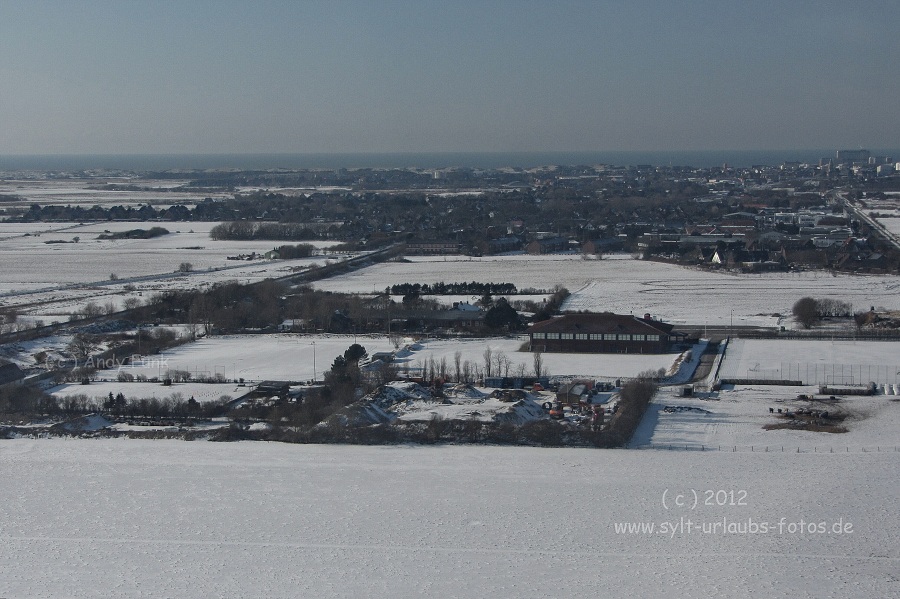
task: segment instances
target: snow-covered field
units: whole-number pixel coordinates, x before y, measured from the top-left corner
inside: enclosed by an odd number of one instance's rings
[[[728,326],[733,312],[734,326],[752,325],[759,326],[791,325],[790,315],[793,304],[804,295],[848,301],[862,310],[871,306],[900,309],[900,276],[869,276],[833,275],[819,272],[776,273],[757,275],[716,272],[648,261],[634,260],[626,256],[607,257],[602,260],[584,260],[578,255],[559,255],[537,256],[519,255],[476,258],[451,256],[443,257],[414,257],[408,262],[389,262],[315,283],[318,289],[343,292],[370,293],[392,284],[475,281],[510,282],[521,288],[549,289],[561,284],[573,293],[564,305],[564,309],[643,314],[647,312],[667,322]]]
[[[233,383],[174,383],[170,386],[164,386],[158,382],[118,382],[113,380],[93,382],[89,385],[73,384],[65,384],[54,387],[48,392],[57,397],[61,397],[80,395],[84,394],[90,398],[102,401],[108,398],[110,392],[115,396],[121,393],[128,399],[144,399],[155,398],[162,399],[178,395],[185,401],[192,397],[197,401],[201,403],[219,400],[223,396],[227,396],[233,400],[244,395],[251,389],[245,386],[239,386]]]
[[[877,220],[886,228],[886,229],[896,236],[900,236],[900,217],[882,217]]]
[[[631,443],[632,447],[648,446],[733,451],[760,451],[764,452],[801,451],[823,452],[850,451],[900,451],[900,396],[893,394],[892,386],[873,396],[838,396],[836,402],[818,394],[816,370],[821,384],[823,371],[828,370],[827,382],[842,384],[864,384],[875,379],[876,371],[889,372],[891,380],[896,380],[898,367],[877,367],[886,355],[896,359],[896,342],[738,340],[729,342],[719,374],[720,378],[782,379],[804,380],[805,386],[745,385],[726,386],[719,392],[700,391],[693,397],[680,397],[681,387],[663,387],[651,404]],[[777,413],[779,409],[795,412],[799,409],[826,410],[833,414],[847,415],[845,419],[836,423],[848,430],[840,433],[787,429],[765,430],[764,426],[786,423]],[[864,380],[834,379],[831,373],[841,374],[841,359],[847,375],[855,363],[868,376],[870,364],[873,378]],[[819,396],[816,402],[798,399],[798,395]],[[805,360],[800,368],[794,360]],[[666,411],[666,406],[678,409]]]
[[[823,597],[864,598],[897,596],[900,524],[894,516],[899,453],[793,454],[606,450],[462,446],[424,447],[372,447],[117,440],[0,440],[0,573],[0,597],[495,597]],[[643,522],[655,532],[629,532],[620,525]]]
[[[808,295],[846,301],[861,309],[871,306],[900,310],[900,276],[835,276],[819,272],[779,273],[752,275],[717,272],[633,259],[627,256],[609,256],[601,260],[585,260],[576,254],[543,256],[441,257],[412,257],[408,261],[383,263],[315,283],[315,287],[329,291],[365,293],[381,292],[391,284],[477,281],[510,282],[521,288],[550,289],[559,284],[572,292],[563,309],[642,314],[648,312],[660,319],[677,324],[792,326],[791,308],[798,298]],[[121,306],[125,298],[139,293],[201,287],[229,280],[249,282],[285,275],[338,256],[318,256],[305,260],[239,262],[226,260],[227,256],[267,251],[278,243],[262,241],[241,242],[209,240],[208,231],[216,223],[162,223],[171,234],[148,240],[96,240],[104,230],[116,231],[146,227],[154,223],[62,223],[51,233],[34,234],[49,227],[40,223],[23,232],[22,224],[0,224],[0,250],[9,257],[0,276],[0,300],[6,306],[21,306],[27,315],[47,321],[61,320],[91,301]],[[190,262],[195,272],[185,274],[175,272],[183,262]],[[79,236],[79,243],[46,244],[47,239],[70,241]],[[441,299],[475,301],[474,297],[465,296]],[[515,299],[543,299],[534,295]],[[109,281],[114,273],[120,281]],[[330,244],[316,243],[324,249]]]
[[[122,372],[150,377],[164,375],[167,369],[184,370],[195,376],[213,376],[220,374],[229,379],[243,378],[249,381],[272,380],[312,380],[314,373],[319,378],[329,369],[335,357],[342,354],[353,342],[362,345],[369,354],[395,350],[390,339],[383,335],[316,335],[279,334],[275,335],[232,335],[205,338],[152,357],[148,366],[139,364],[121,367]],[[513,377],[521,365],[526,373],[533,372],[533,353],[518,350],[528,337],[507,338],[406,341],[410,348],[401,350],[394,364],[400,369],[418,373],[427,362],[445,360],[449,370],[453,373],[455,352],[461,352],[461,361],[469,361],[474,365],[483,366],[485,349],[490,348],[495,358],[501,353],[510,361],[508,374]],[[542,355],[545,370],[552,376],[588,376],[598,378],[632,377],[645,370],[669,369],[681,354],[578,354],[546,353]],[[98,378],[116,379],[117,370],[98,372]]]
[[[803,340],[760,340],[736,339],[729,343],[720,378],[780,380],[797,380],[809,385],[822,384],[850,384],[861,385],[873,382],[884,384],[900,383],[900,348],[895,342]]]
[[[0,251],[5,257],[0,275],[0,303],[6,306],[20,306],[28,316],[46,321],[65,320],[68,314],[83,308],[89,301],[103,305],[110,302],[120,309],[127,297],[141,298],[144,293],[198,288],[230,280],[246,283],[286,275],[330,259],[341,259],[345,256],[316,256],[306,259],[278,261],[259,260],[247,261],[226,260],[230,256],[261,254],[281,244],[273,241],[220,241],[209,238],[209,230],[218,223],[211,222],[150,223],[142,222],[104,222],[83,224],[73,223],[0,223]],[[160,226],[169,230],[169,234],[150,239],[98,240],[99,235]],[[187,273],[177,272],[183,263],[189,263],[194,271]],[[326,250],[335,242],[312,242],[318,248]],[[67,242],[47,244],[50,240]],[[118,280],[110,280],[113,274]]]
[[[293,334],[277,334],[273,335],[231,335],[204,338],[190,344],[178,347],[149,358],[146,365],[141,363],[120,367],[122,372],[150,377],[164,376],[168,369],[187,371],[195,377],[212,377],[220,374],[230,380],[243,378],[249,381],[274,380],[300,381],[313,379],[314,367],[317,378],[321,379],[323,373],[329,369],[335,357],[342,354],[354,342],[364,346],[369,353],[392,350],[391,341],[385,336],[322,335],[308,336]],[[116,379],[118,370],[100,371],[97,378]]]
[[[53,232],[27,236],[13,236],[5,227],[19,232],[21,225],[0,224],[0,250],[10,258],[0,277],[0,293],[20,292],[76,284],[106,282],[113,273],[122,280],[153,275],[172,274],[184,262],[190,263],[196,271],[247,265],[241,262],[225,260],[229,256],[267,252],[280,243],[268,241],[222,241],[209,239],[209,229],[217,223],[176,223],[110,222],[60,227]],[[134,229],[148,229],[158,225],[170,231],[168,235],[147,239],[128,239],[98,240],[98,236],[107,231],[114,233]],[[43,222],[31,226],[37,231],[47,227]],[[67,241],[47,245],[47,241]],[[327,247],[328,243],[319,243],[318,247]],[[78,243],[68,243],[78,237]],[[320,263],[326,258],[318,257]],[[261,263],[253,265],[258,269]]]
[[[815,394],[818,388],[814,386],[791,387],[754,385],[740,385],[714,393],[700,393],[698,397],[680,397],[676,387],[663,388],[651,404],[629,447],[657,447],[675,449],[785,453],[792,452],[891,452],[900,459],[900,420],[900,398],[889,395],[863,396],[847,396],[836,402],[810,402],[796,399],[799,394]],[[849,414],[840,424],[849,430],[844,433],[836,433],[786,429],[765,430],[763,426],[784,423],[777,414],[777,409],[794,410],[810,407]],[[674,412],[664,411],[666,406],[682,408]],[[769,408],[775,408],[775,414],[769,412]]]
[[[151,204],[155,206],[165,206],[178,204],[192,206],[208,197],[219,199],[233,197],[233,194],[211,192],[207,190],[193,191],[176,191],[176,188],[186,185],[188,180],[161,180],[141,179],[136,181],[122,178],[96,179],[49,180],[31,179],[12,179],[0,180],[0,194],[21,197],[21,201],[6,202],[5,206],[26,208],[35,202],[41,205],[80,205],[88,207],[99,205],[108,207],[116,205],[133,206]],[[146,189],[139,190],[117,191],[97,189],[90,189],[90,186],[101,186],[107,183],[122,185],[134,184]]]
[[[322,257],[295,260],[232,262],[227,266],[209,270],[193,271],[188,273],[172,272],[114,281],[109,280],[83,284],[76,283],[55,287],[42,287],[37,291],[0,293],[0,303],[5,306],[18,307],[29,319],[42,319],[46,322],[65,321],[69,314],[82,310],[90,302],[104,307],[108,303],[114,304],[120,310],[127,298],[136,298],[143,302],[154,293],[177,290],[202,289],[218,283],[236,281],[245,284],[289,275],[317,263],[322,264]]]
[[[383,291],[386,286],[404,283],[466,282],[470,281],[511,283],[521,290],[526,288],[549,289],[558,283],[570,289],[583,285],[593,279],[595,274],[604,270],[599,266],[605,261],[583,260],[576,254],[538,256],[524,255],[477,257],[459,256],[409,256],[402,262],[384,262],[365,269],[314,283],[316,288],[334,292],[370,293],[374,290]]]

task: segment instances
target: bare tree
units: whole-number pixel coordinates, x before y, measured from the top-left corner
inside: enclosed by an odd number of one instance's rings
[[[458,350],[454,353],[455,380],[458,382],[461,382],[462,371],[461,368],[461,360],[462,352]]]
[[[76,334],[67,347],[68,351],[79,361],[87,360],[100,346],[91,338],[82,334]]]
[[[402,343],[403,337],[398,334],[393,333],[389,335],[389,339],[394,349],[394,350],[398,350]]]
[[[82,309],[82,313],[85,318],[90,318],[99,316],[103,314],[103,310],[100,305],[96,303],[91,301],[86,304]]]
[[[462,381],[468,383],[472,382],[473,369],[472,364],[469,360],[465,360],[462,365]]]
[[[496,351],[493,356],[493,360],[494,364],[493,369],[495,373],[495,376],[508,376],[508,374],[511,362],[510,360],[503,351]]]
[[[512,363],[511,359],[503,353],[502,358],[502,364],[504,377],[508,377]]]
[[[484,364],[484,371],[486,377],[492,377],[492,350],[489,345],[483,352]]]
[[[533,368],[535,377],[540,378],[544,375],[544,365],[543,360],[542,353],[538,351],[533,353]]]
[[[389,363],[383,363],[378,366],[376,373],[378,385],[383,385],[396,379],[398,372],[396,366],[388,362]]]

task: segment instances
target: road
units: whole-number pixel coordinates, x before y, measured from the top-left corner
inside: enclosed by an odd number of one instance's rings
[[[864,208],[858,206],[847,198],[846,192],[834,190],[831,192],[834,198],[838,200],[845,208],[846,210],[859,220],[865,223],[875,232],[877,236],[883,239],[896,250],[900,252],[900,238],[896,235],[887,229],[875,219],[869,216]]]

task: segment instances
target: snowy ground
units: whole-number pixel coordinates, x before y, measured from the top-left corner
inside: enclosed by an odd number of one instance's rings
[[[793,387],[750,385],[726,388],[716,393],[700,393],[699,397],[681,398],[677,387],[663,388],[652,403],[629,447],[653,447],[669,449],[776,452],[863,452],[900,452],[900,398],[889,395],[863,396],[847,396],[836,402],[810,402],[796,399],[799,394],[816,394],[816,386]],[[850,415],[840,424],[849,430],[845,433],[835,433],[785,429],[765,430],[764,426],[786,422],[777,416],[777,409],[795,411],[806,406]],[[665,412],[666,406],[681,407],[681,411]],[[769,413],[769,408],[775,408],[775,414]]]
[[[540,405],[555,398],[551,392],[522,392],[522,397],[502,399],[494,389],[479,389],[465,384],[444,388],[445,398],[437,398],[427,389],[413,382],[392,382],[366,397],[370,401],[364,409],[378,411],[367,416],[376,416],[376,422],[383,422],[390,418],[408,421],[428,421],[434,418],[446,420],[475,420],[485,422],[506,422],[518,425],[548,416]]]
[[[882,217],[877,220],[886,228],[886,229],[896,236],[900,236],[900,217]]]
[[[414,257],[405,262],[387,262],[315,283],[316,288],[331,291],[365,293],[380,292],[391,284],[478,281],[509,282],[520,288],[550,289],[559,284],[573,292],[563,309],[642,314],[648,312],[660,319],[677,324],[792,326],[791,308],[798,298],[808,295],[847,301],[860,309],[871,306],[900,310],[900,276],[835,276],[819,272],[782,273],[747,275],[709,271],[631,259],[627,256],[609,256],[601,260],[585,260],[574,254],[542,256],[444,257]],[[285,275],[329,259],[341,259],[347,256],[319,256],[304,260],[238,262],[225,260],[226,256],[270,250],[277,242],[212,241],[207,230],[216,223],[162,223],[172,234],[148,240],[96,240],[101,232],[148,226],[153,223],[60,223],[54,232],[24,237],[22,225],[0,224],[0,249],[18,258],[6,265],[0,278],[0,303],[6,306],[22,306],[23,312],[46,321],[61,320],[90,301],[102,304],[110,301],[119,308],[126,297],[174,289],[194,289],[229,280],[248,282]],[[195,272],[187,274],[175,272],[183,261],[192,263]],[[45,244],[50,239],[72,240],[79,236],[79,243]],[[443,301],[476,300],[472,296],[439,298]],[[34,224],[32,234],[47,228],[48,224]],[[531,295],[511,299],[544,299]],[[121,280],[108,280],[113,273]]]
[[[874,382],[884,385],[900,383],[900,347],[894,342],[806,340],[760,340],[736,339],[729,343],[719,378],[782,380],[798,380],[810,385],[821,384],[850,384],[859,385]]]
[[[219,374],[230,380],[243,378],[249,381],[275,380],[290,381],[313,380],[314,369],[318,380],[330,368],[333,360],[355,342],[363,345],[369,353],[392,350],[391,341],[385,336],[321,335],[308,336],[293,334],[277,334],[273,335],[230,335],[204,338],[151,357],[148,363],[124,366],[119,370],[136,376],[140,374],[149,377],[164,376],[168,369],[188,371],[195,377],[212,377]],[[118,370],[100,371],[97,378],[116,379]]]
[[[56,397],[64,397],[84,394],[90,398],[102,401],[107,399],[110,393],[115,396],[121,393],[128,399],[166,398],[179,394],[184,401],[192,397],[200,403],[219,400],[223,395],[233,399],[244,395],[251,389],[245,386],[239,386],[233,383],[224,383],[208,384],[191,382],[187,383],[174,383],[170,386],[164,386],[158,382],[131,382],[101,381],[93,382],[89,385],[73,384],[65,384],[57,386],[48,391]]]
[[[220,241],[209,238],[209,230],[218,223],[179,223],[110,222],[85,224],[54,224],[55,231],[16,237],[13,232],[21,230],[22,225],[0,223],[0,250],[17,259],[5,265],[0,281],[0,292],[8,294],[78,284],[101,283],[108,281],[113,273],[124,282],[128,279],[171,274],[184,262],[189,262],[196,271],[242,266],[246,267],[247,263],[226,260],[228,256],[266,252],[281,243],[270,241]],[[134,229],[148,229],[154,226],[166,228],[171,233],[150,239],[96,239],[106,231],[114,233]],[[30,225],[35,232],[46,229],[46,222]],[[258,261],[254,265],[257,269],[265,261]],[[63,241],[67,243],[45,243],[48,241]],[[321,263],[327,258],[319,256],[317,260]],[[323,248],[331,244],[314,244]]]
[[[195,191],[175,191],[175,189],[188,184],[187,180],[166,180],[111,178],[100,178],[96,179],[62,180],[12,179],[0,180],[0,193],[21,197],[21,201],[6,202],[5,206],[26,208],[35,203],[42,205],[81,205],[87,207],[98,205],[109,207],[117,205],[132,206],[151,204],[157,207],[179,204],[191,207],[209,196],[216,199],[232,198],[233,194],[211,192],[207,190]],[[90,189],[89,186],[101,186],[107,183],[122,185],[135,184],[147,189],[137,191],[115,191]]]
[[[718,393],[701,390],[692,397],[680,397],[682,386],[663,387],[653,400],[631,443],[631,447],[645,447],[763,452],[801,451],[824,452],[900,452],[900,396],[894,394],[893,386],[873,396],[837,396],[837,402],[819,394],[814,373],[835,372],[833,361],[845,359],[845,374],[857,360],[875,373],[879,357],[887,353],[895,357],[895,342],[733,340],[728,345],[719,374],[720,378],[788,378],[798,380],[809,378],[804,386],[749,385],[724,386]],[[785,429],[765,430],[764,426],[786,423],[777,413],[779,409],[795,412],[799,409],[826,410],[833,414],[843,414],[847,417],[838,424],[848,430],[840,433]],[[819,399],[814,402],[798,399],[799,395],[817,395]],[[803,358],[802,367],[791,361]],[[898,369],[892,368],[890,373],[893,377]],[[843,379],[843,384],[854,382]]]
[[[243,378],[249,381],[272,380],[312,380],[314,373],[318,379],[329,369],[335,357],[342,354],[353,342],[362,345],[369,354],[395,350],[390,339],[383,335],[318,335],[279,334],[275,335],[231,335],[204,338],[153,357],[148,364],[122,367],[122,371],[135,375],[142,374],[148,377],[164,376],[167,369],[186,370],[196,377],[221,375],[231,380]],[[510,361],[509,376],[514,376],[522,368],[526,374],[533,372],[533,353],[518,350],[528,337],[446,340],[439,339],[416,342],[406,338],[407,349],[401,349],[394,364],[402,371],[420,372],[423,366],[433,359],[437,363],[444,359],[450,372],[454,372],[454,356],[457,351],[461,352],[461,362],[469,361],[475,366],[483,367],[485,349],[490,348],[495,357],[502,353]],[[647,370],[669,369],[679,357],[679,353],[659,354],[579,354],[547,353],[542,355],[545,370],[552,376],[587,376],[597,378],[628,378]],[[115,379],[118,371],[111,370],[98,373],[98,378]]]
[[[897,595],[900,525],[893,516],[899,453],[796,454],[558,449],[465,446],[419,447],[306,446],[257,443],[53,439],[0,441],[0,461],[5,483],[0,488],[0,596],[9,597],[486,597],[774,597],[886,598]],[[654,533],[628,533],[616,524],[654,524]],[[660,529],[664,521],[675,525],[674,531]],[[691,510],[693,491],[698,492],[698,505]]]
[[[39,365],[35,357],[42,352],[46,353],[47,361],[54,364],[72,358],[67,349],[72,340],[72,335],[62,334],[37,339],[17,342],[0,346],[0,358],[16,363],[21,368],[33,368]]]
[[[510,282],[521,288],[549,289],[561,284],[573,293],[563,309],[642,314],[647,312],[667,322],[725,326],[730,325],[733,311],[734,325],[772,326],[792,324],[791,308],[797,300],[806,295],[846,301],[861,309],[871,306],[900,309],[900,277],[833,275],[819,272],[777,273],[754,275],[717,272],[633,259],[626,256],[610,256],[600,260],[584,260],[578,254],[539,256],[497,256],[474,258],[458,256],[410,258],[410,262],[388,262],[315,283],[316,288],[331,291],[369,293],[392,284],[472,281]]]
[[[551,376],[582,376],[600,378],[632,377],[646,370],[669,369],[678,357],[680,353],[660,354],[595,354],[573,353],[542,353],[544,370]],[[527,336],[508,338],[444,340],[438,339],[423,341],[414,346],[413,354],[405,358],[412,368],[432,358],[439,363],[443,358],[452,368],[455,352],[460,351],[463,359],[483,367],[485,350],[489,348],[495,356],[500,351],[511,361],[510,374],[524,367],[526,373],[532,373],[534,356],[530,351],[518,351],[527,340]]]
[[[305,259],[278,261],[259,260],[249,261],[226,260],[230,256],[261,254],[281,244],[273,241],[219,241],[210,239],[209,230],[218,223],[209,222],[171,223],[121,222],[83,223],[0,223],[0,251],[16,260],[6,262],[0,277],[0,305],[14,307],[19,306],[28,317],[42,319],[46,322],[62,320],[91,301],[100,305],[111,302],[120,310],[127,297],[146,299],[153,292],[199,288],[230,280],[246,283],[287,275],[310,266],[347,257],[322,255]],[[150,239],[98,240],[98,235],[160,226],[169,230],[170,234]],[[187,273],[177,272],[181,264],[190,263],[194,271]],[[335,242],[313,242],[323,252]],[[60,240],[68,243],[46,244],[50,240]],[[119,279],[112,282],[111,275]]]
[[[900,276],[869,276],[833,275],[820,272],[775,273],[760,275],[715,272],[633,260],[628,265],[627,271],[609,274],[611,283],[605,280],[593,281],[574,291],[563,307],[568,310],[612,311],[619,313],[640,313],[645,310],[667,322],[717,326],[793,326],[791,312],[794,302],[805,296],[849,302],[858,309],[899,305],[897,291],[900,287]]]

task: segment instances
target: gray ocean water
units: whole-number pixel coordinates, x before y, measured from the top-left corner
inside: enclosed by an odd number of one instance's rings
[[[746,167],[754,165],[778,165],[786,161],[818,163],[819,159],[833,157],[835,149],[813,149],[811,150],[662,151],[533,152],[406,153],[215,154],[190,154],[54,155],[34,155],[0,156],[0,171],[26,170],[41,171],[123,170],[137,172],[147,172],[180,169],[226,169],[259,170],[277,169],[404,168],[410,167],[428,169],[456,167],[487,168],[514,167],[527,168],[546,165],[637,165],[711,167],[727,164],[736,167]],[[872,155],[885,155],[900,159],[900,150],[872,150]]]

